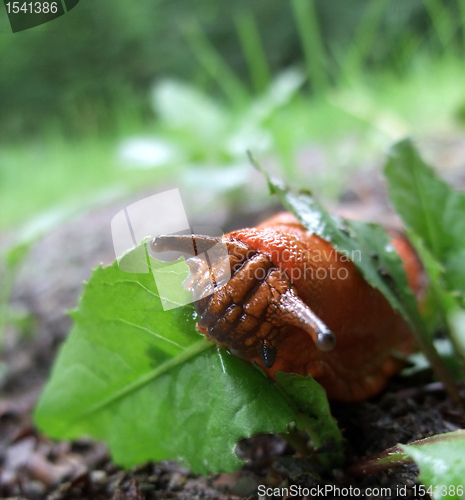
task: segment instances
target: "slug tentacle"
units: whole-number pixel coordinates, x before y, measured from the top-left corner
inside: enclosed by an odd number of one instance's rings
[[[293,289],[289,288],[281,297],[279,308],[276,313],[283,323],[298,327],[307,332],[311,337],[317,348],[322,351],[330,351],[336,346],[336,336],[313,312],[295,293]]]

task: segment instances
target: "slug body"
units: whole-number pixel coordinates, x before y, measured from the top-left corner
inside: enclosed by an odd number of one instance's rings
[[[199,330],[209,338],[247,360],[258,363],[272,379],[278,370],[305,375],[310,374],[325,388],[329,398],[341,401],[360,401],[376,394],[383,388],[389,378],[404,365],[398,358],[412,352],[413,340],[409,327],[400,315],[394,311],[382,294],[367,283],[350,259],[335,250],[330,243],[307,231],[291,214],[282,213],[254,228],[235,231],[224,236],[221,241],[227,248],[227,256],[220,259],[212,269],[196,256],[187,261],[191,269],[191,276],[186,285],[201,299],[196,303]],[[413,251],[401,237],[397,236],[391,242],[404,261],[410,285],[417,293],[421,287],[421,268]],[[214,245],[212,239],[196,237],[197,245],[206,244],[203,250]],[[221,280],[226,271],[230,272],[230,280]],[[170,243],[173,248],[179,249],[179,245]]]

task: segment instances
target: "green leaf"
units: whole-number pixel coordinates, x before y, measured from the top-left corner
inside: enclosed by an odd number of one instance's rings
[[[336,421],[331,415],[330,409],[325,390],[311,376],[303,377],[296,374],[278,371],[276,375],[276,380],[286,393],[299,413],[301,413],[300,418],[305,428],[312,440],[322,464],[327,468],[341,466],[343,461],[343,448],[342,444],[343,440],[341,432]]]
[[[452,432],[440,434],[415,441],[407,445],[399,444],[380,453],[362,460],[350,466],[348,472],[356,477],[361,477],[377,474],[382,471],[390,468],[402,466],[415,461],[419,467],[420,471],[419,480],[429,489],[428,493],[436,499],[444,497],[453,498],[464,498],[464,492],[463,477],[465,477],[465,430],[459,430]]]
[[[61,349],[50,379],[39,402],[35,415],[38,426],[51,437],[71,439],[86,435],[106,441],[116,462],[127,467],[150,460],[176,459],[198,473],[233,471],[243,463],[234,453],[237,440],[259,433],[286,433],[287,424],[299,418],[272,382],[251,365],[206,341],[195,329],[195,313],[192,305],[163,311],[152,274],[133,274],[122,272],[115,263],[107,268],[97,268],[86,286],[77,311],[73,314],[75,323],[69,337]],[[124,258],[144,259],[139,247]],[[131,267],[126,260],[126,269]]]
[[[433,495],[433,499],[440,499],[445,497],[459,499],[464,498],[465,454],[465,431],[460,430],[453,432],[435,436],[427,440],[423,440],[423,444],[400,445],[400,448],[418,464],[420,471],[419,480],[428,487],[432,487]]]
[[[422,160],[411,141],[407,139],[394,145],[390,153],[385,169],[385,173],[388,183],[389,194],[393,204],[405,225],[421,239],[425,247],[443,267],[444,279],[448,289],[459,293],[464,299],[465,293],[465,268],[463,264],[465,257],[465,194],[454,190],[437,176],[431,167]]]
[[[458,297],[463,308],[465,304],[465,268],[463,264],[465,257],[465,195],[453,189],[443,181],[437,177],[433,169],[423,161],[411,141],[407,139],[394,145],[392,149],[385,167],[385,174],[387,178],[390,198],[405,225],[409,228],[412,240],[422,256],[430,283],[429,299],[434,302],[441,316],[441,322],[447,326],[456,350],[460,357],[463,366],[464,360],[463,350],[459,349],[460,340],[457,336],[458,331],[450,328],[449,318],[457,306]]]

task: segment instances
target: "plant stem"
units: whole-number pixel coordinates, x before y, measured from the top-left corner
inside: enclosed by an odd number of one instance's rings
[[[283,433],[279,434],[282,438],[286,440],[292,447],[304,457],[309,455],[310,451],[307,444],[307,439],[304,438],[298,431],[294,429],[289,431],[288,433]]]
[[[456,382],[440,356],[438,354],[434,346],[426,336],[424,329],[417,327],[414,330],[415,336],[420,348],[428,359],[436,375],[443,383],[452,401],[459,407],[463,407],[464,403],[460,395],[458,387]]]

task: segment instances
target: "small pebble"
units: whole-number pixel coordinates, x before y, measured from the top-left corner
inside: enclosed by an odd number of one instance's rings
[[[93,470],[95,471],[91,471],[90,476],[91,482],[97,484],[104,484],[107,480],[107,475],[105,471],[101,470]]]
[[[167,490],[170,491],[174,491],[179,490],[184,483],[185,483],[185,479],[183,475],[182,474],[178,472],[174,472],[171,477],[168,484]]]
[[[33,500],[37,499],[39,500],[43,498],[47,490],[46,486],[40,481],[36,480],[32,480],[27,482],[23,486],[23,492],[27,497],[28,499]]]

